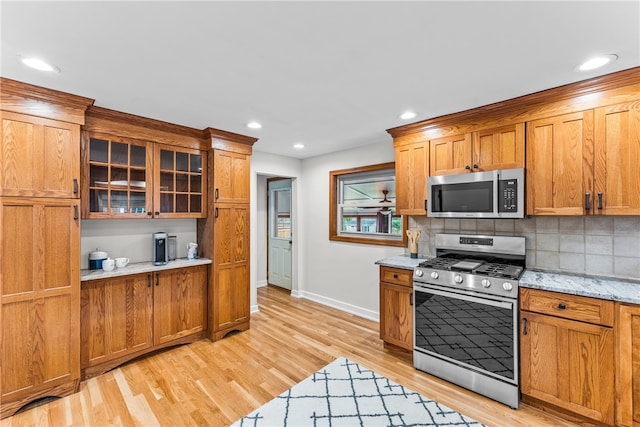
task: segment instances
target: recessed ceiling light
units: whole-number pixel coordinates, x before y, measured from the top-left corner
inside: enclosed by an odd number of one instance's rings
[[[618,59],[618,56],[614,54],[609,54],[605,55],[601,55],[590,59],[585,62],[577,68],[581,71],[587,71],[595,69],[603,66]]]
[[[416,113],[412,111],[407,111],[403,113],[400,116],[401,119],[406,120],[411,119],[416,117]]]
[[[254,121],[252,122],[247,123],[247,127],[253,129],[259,129],[263,126],[259,123]]]
[[[40,59],[31,57],[21,57],[21,62],[25,65],[31,68],[42,71],[51,72],[60,72],[59,68],[48,63]]]
[[[293,148],[297,149],[301,149],[305,147],[304,144],[300,143],[297,143],[293,145]]]

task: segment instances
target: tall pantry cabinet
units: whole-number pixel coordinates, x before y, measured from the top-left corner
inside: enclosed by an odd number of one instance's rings
[[[204,133],[211,139],[212,147],[208,154],[209,170],[213,171],[209,184],[208,214],[206,218],[198,220],[198,241],[202,248],[202,255],[213,260],[211,280],[209,284],[209,338],[214,341],[222,338],[231,332],[247,330],[250,324],[250,260],[249,245],[250,235],[249,218],[250,196],[250,159],[253,145],[258,139],[209,128]]]
[[[9,416],[26,404],[42,397],[67,395],[77,391],[80,379],[79,295],[80,243],[80,127],[84,122],[85,111],[93,100],[0,78],[0,119],[2,126],[0,149],[0,310],[0,419]]]

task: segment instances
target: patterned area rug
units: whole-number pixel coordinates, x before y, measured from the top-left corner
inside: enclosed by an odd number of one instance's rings
[[[252,427],[267,426],[428,426],[484,426],[476,421],[432,400],[426,398],[358,364],[343,358],[339,358],[333,362],[258,409],[237,421],[232,426]]]

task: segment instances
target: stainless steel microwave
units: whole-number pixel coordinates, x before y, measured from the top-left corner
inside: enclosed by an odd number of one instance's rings
[[[517,168],[462,174],[427,177],[427,208],[428,216],[450,218],[524,218],[524,168]]]

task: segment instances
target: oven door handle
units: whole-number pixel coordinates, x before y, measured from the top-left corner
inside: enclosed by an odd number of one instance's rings
[[[478,297],[451,292],[438,290],[422,286],[414,288],[416,292],[420,292],[429,293],[446,297],[458,299],[466,301],[478,303],[495,307],[508,309],[512,309],[515,303],[511,301],[502,301],[496,300],[491,297],[487,298],[483,297]]]

